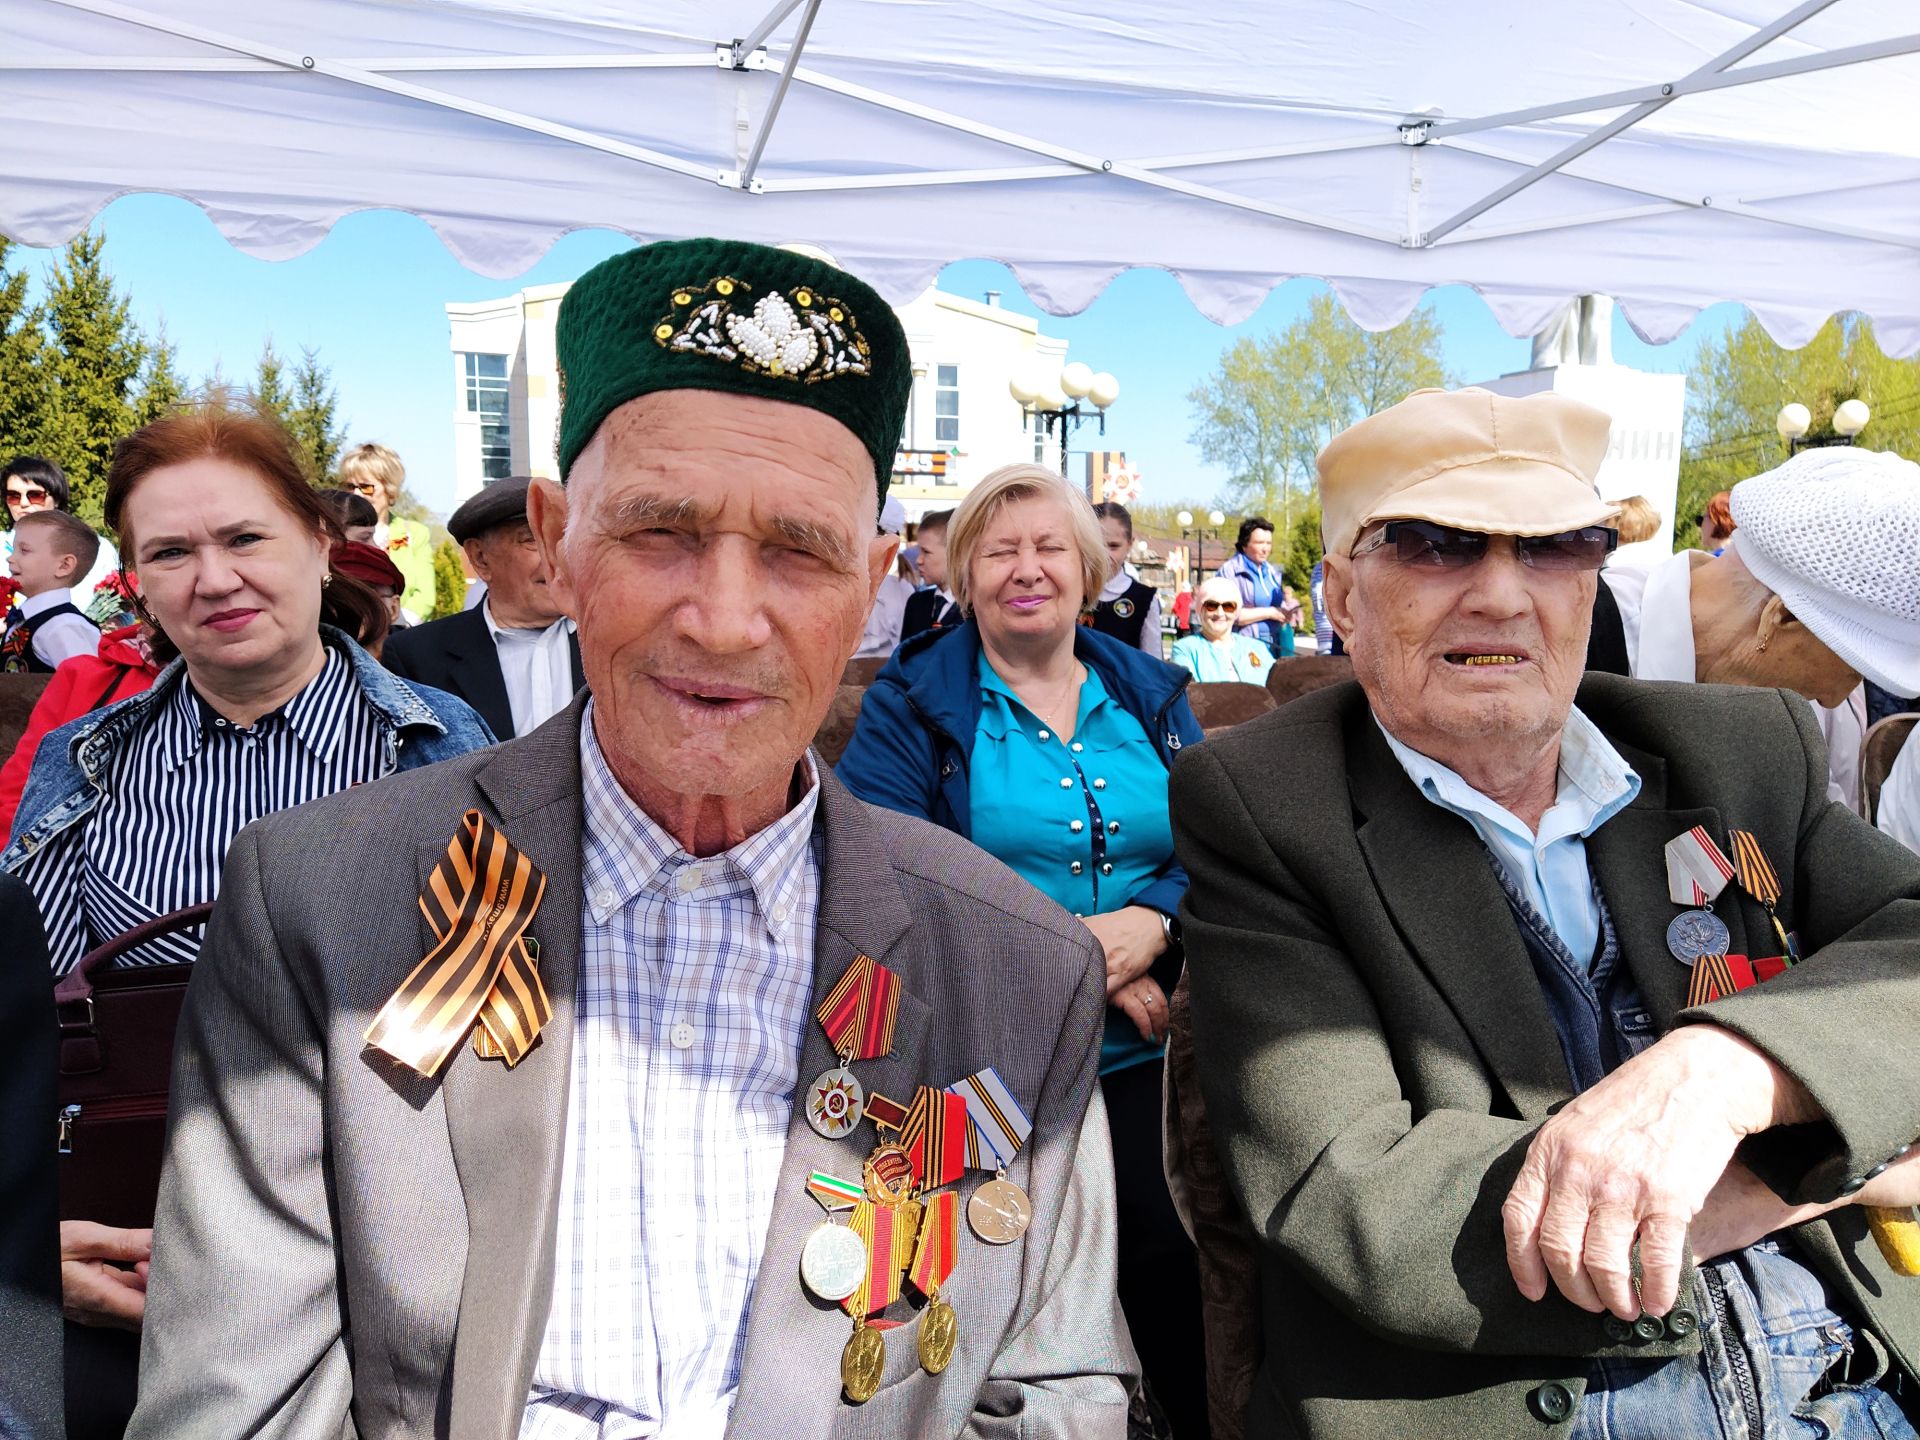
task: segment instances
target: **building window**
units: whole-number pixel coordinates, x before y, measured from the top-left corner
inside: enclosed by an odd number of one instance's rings
[[[1047,455],[1048,429],[1045,416],[1037,412],[1030,415],[1030,426],[1033,438],[1033,459],[1036,464],[1049,464]]]
[[[940,364],[936,368],[935,411],[935,442],[941,445],[954,445],[959,443],[959,395],[958,365]]]
[[[483,480],[490,481],[508,478],[512,473],[512,441],[509,404],[508,359],[504,355],[468,352],[463,355],[464,365],[466,410],[480,417],[480,449]]]

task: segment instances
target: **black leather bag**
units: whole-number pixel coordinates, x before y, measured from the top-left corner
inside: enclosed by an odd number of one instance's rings
[[[118,1227],[145,1228],[153,1223],[162,1160],[175,1031],[193,965],[185,964],[116,968],[112,963],[120,956],[160,936],[203,925],[214,908],[209,901],[150,921],[90,951],[55,987],[60,1036],[58,1092],[59,1216]]]

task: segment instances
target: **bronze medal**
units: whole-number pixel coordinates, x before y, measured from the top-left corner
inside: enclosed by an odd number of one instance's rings
[[[1002,1245],[1018,1240],[1026,1232],[1031,1220],[1031,1201],[1022,1189],[1002,1176],[978,1186],[968,1203],[969,1224],[979,1238],[989,1244]]]
[[[860,1323],[843,1349],[840,1368],[843,1388],[850,1402],[862,1405],[878,1392],[885,1364],[884,1341],[879,1331]]]
[[[951,1306],[936,1295],[921,1317],[918,1341],[918,1354],[922,1368],[930,1375],[940,1375],[951,1363],[957,1339],[957,1318]]]

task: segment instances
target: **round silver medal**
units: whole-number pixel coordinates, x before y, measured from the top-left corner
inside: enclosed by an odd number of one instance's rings
[[[1725,923],[1708,910],[1690,910],[1677,915],[1669,924],[1666,938],[1670,950],[1683,964],[1692,965],[1702,956],[1712,954],[1726,955],[1730,941],[1730,933]]]
[[[976,1188],[968,1203],[969,1224],[979,1238],[988,1243],[998,1245],[1012,1243],[1024,1234],[1031,1221],[1031,1201],[1021,1188],[1005,1178],[996,1178]]]
[[[852,1229],[829,1221],[816,1228],[804,1246],[800,1264],[802,1279],[808,1290],[823,1300],[838,1302],[852,1295],[865,1277],[867,1256],[865,1243]]]
[[[805,1104],[808,1121],[816,1132],[828,1139],[841,1139],[856,1127],[864,1112],[864,1093],[857,1079],[844,1067],[836,1067],[817,1076],[808,1088]]]

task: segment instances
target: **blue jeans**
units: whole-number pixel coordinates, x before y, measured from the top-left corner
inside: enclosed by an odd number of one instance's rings
[[[1703,1266],[1693,1285],[1703,1347],[1698,1355],[1659,1360],[1597,1359],[1568,1435],[1573,1440],[1904,1440],[1916,1440],[1916,1431],[1887,1387],[1899,1384],[1878,1341],[1850,1327],[1831,1307],[1823,1281],[1773,1241],[1765,1241]]]

